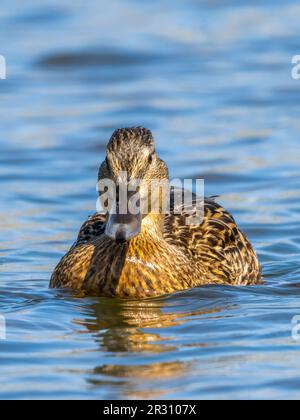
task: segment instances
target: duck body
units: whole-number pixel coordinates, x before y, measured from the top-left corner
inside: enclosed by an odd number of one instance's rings
[[[50,288],[68,288],[81,291],[88,295],[101,296],[116,296],[124,298],[142,298],[166,294],[208,284],[247,285],[260,283],[261,279],[260,264],[250,243],[244,234],[239,230],[233,217],[211,198],[205,198],[204,203],[204,214],[200,225],[191,225],[186,222],[191,213],[179,212],[172,203],[168,213],[144,215],[139,233],[121,242],[110,234],[109,214],[95,214],[85,222],[80,230],[77,240],[55,269],[50,282]],[[119,130],[112,136],[124,138],[125,131],[125,138],[150,131],[140,128]],[[194,198],[193,205],[196,211],[197,198]]]
[[[123,244],[118,244],[105,235],[106,216],[97,214],[88,219],[81,228],[77,241],[55,269],[51,279],[50,287],[57,288],[62,287],[80,290],[90,295],[141,298],[166,294],[198,286],[210,284],[245,285],[254,284],[261,282],[260,266],[256,255],[251,245],[245,236],[238,228],[232,216],[211,199],[206,199],[204,219],[200,227],[187,226],[184,221],[185,215],[166,215],[163,234],[153,231],[143,233],[130,241]]]

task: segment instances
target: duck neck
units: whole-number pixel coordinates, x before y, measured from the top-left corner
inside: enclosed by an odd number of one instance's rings
[[[150,237],[155,239],[159,239],[163,237],[165,216],[164,214],[156,214],[150,213],[143,219],[141,232],[140,236],[143,237]]]

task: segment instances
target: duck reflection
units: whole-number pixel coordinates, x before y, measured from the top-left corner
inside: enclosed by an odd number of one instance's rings
[[[90,385],[94,387],[110,386],[119,387],[121,398],[140,398],[144,399],[157,398],[168,392],[184,377],[193,371],[194,363],[190,361],[178,361],[178,349],[184,345],[177,343],[175,327],[185,324],[192,317],[199,317],[209,314],[216,314],[225,308],[217,307],[202,309],[190,310],[178,300],[178,305],[167,298],[150,299],[135,301],[102,298],[91,303],[89,316],[82,320],[73,321],[86,328],[82,333],[93,333],[102,355],[106,352],[105,359],[109,362],[95,367],[87,380]],[[207,347],[206,343],[196,342],[194,347]],[[112,359],[118,363],[110,363]],[[191,348],[191,342],[186,346]],[[168,353],[164,357],[162,353]],[[162,386],[167,382],[168,386]]]
[[[96,387],[107,386],[108,382],[112,386],[119,388],[120,398],[135,399],[156,399],[160,398],[179,387],[181,383],[181,379],[191,374],[193,367],[193,362],[173,361],[175,362],[159,362],[150,364],[128,365],[108,365],[100,366],[94,369],[92,374],[88,381],[91,386]]]

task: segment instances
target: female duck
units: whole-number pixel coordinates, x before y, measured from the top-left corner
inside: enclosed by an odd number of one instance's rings
[[[192,213],[183,208],[179,213],[173,202],[167,213],[160,204],[160,211],[154,211],[150,208],[133,214],[121,214],[117,211],[108,210],[106,214],[95,214],[84,223],[79,233],[77,241],[56,267],[49,284],[53,288],[63,287],[79,290],[91,295],[129,297],[139,298],[170,293],[206,284],[245,285],[259,283],[261,278],[260,266],[254,250],[245,236],[238,228],[233,217],[212,199],[208,198],[204,200],[204,216],[200,224],[194,225],[187,222]],[[139,127],[135,128],[120,129],[114,132],[107,147],[107,157],[100,167],[99,180],[109,179],[117,184],[130,182],[137,179],[142,180],[138,191],[140,207],[148,197],[151,180],[168,181],[168,167],[156,154],[152,135],[149,130]],[[161,203],[161,192],[154,192],[151,200]],[[197,198],[192,205],[196,210]],[[118,208],[118,193],[115,204]]]

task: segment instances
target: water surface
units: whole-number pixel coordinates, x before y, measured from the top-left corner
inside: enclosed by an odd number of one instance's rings
[[[0,265],[1,287],[0,312],[7,320],[7,339],[0,342],[0,398],[110,398],[300,398],[300,343],[291,339],[291,319],[300,313],[300,99],[300,82],[291,79],[291,56],[300,54],[299,35],[300,6],[297,1],[253,1],[247,5],[240,0],[224,1],[173,0],[145,2],[134,0],[98,1],[28,1],[21,4],[2,0],[0,16],[1,54],[6,57],[8,78],[0,81],[0,191]],[[219,201],[231,211],[256,248],[263,266],[264,285],[246,288],[210,286],[155,299],[132,301],[112,299],[79,298],[67,292],[48,290],[49,277],[56,263],[72,243],[82,222],[95,211],[96,199],[95,185],[98,166],[104,156],[106,143],[114,128],[143,124],[154,132],[160,155],[168,162],[172,177],[205,177],[207,195],[221,195]]]

